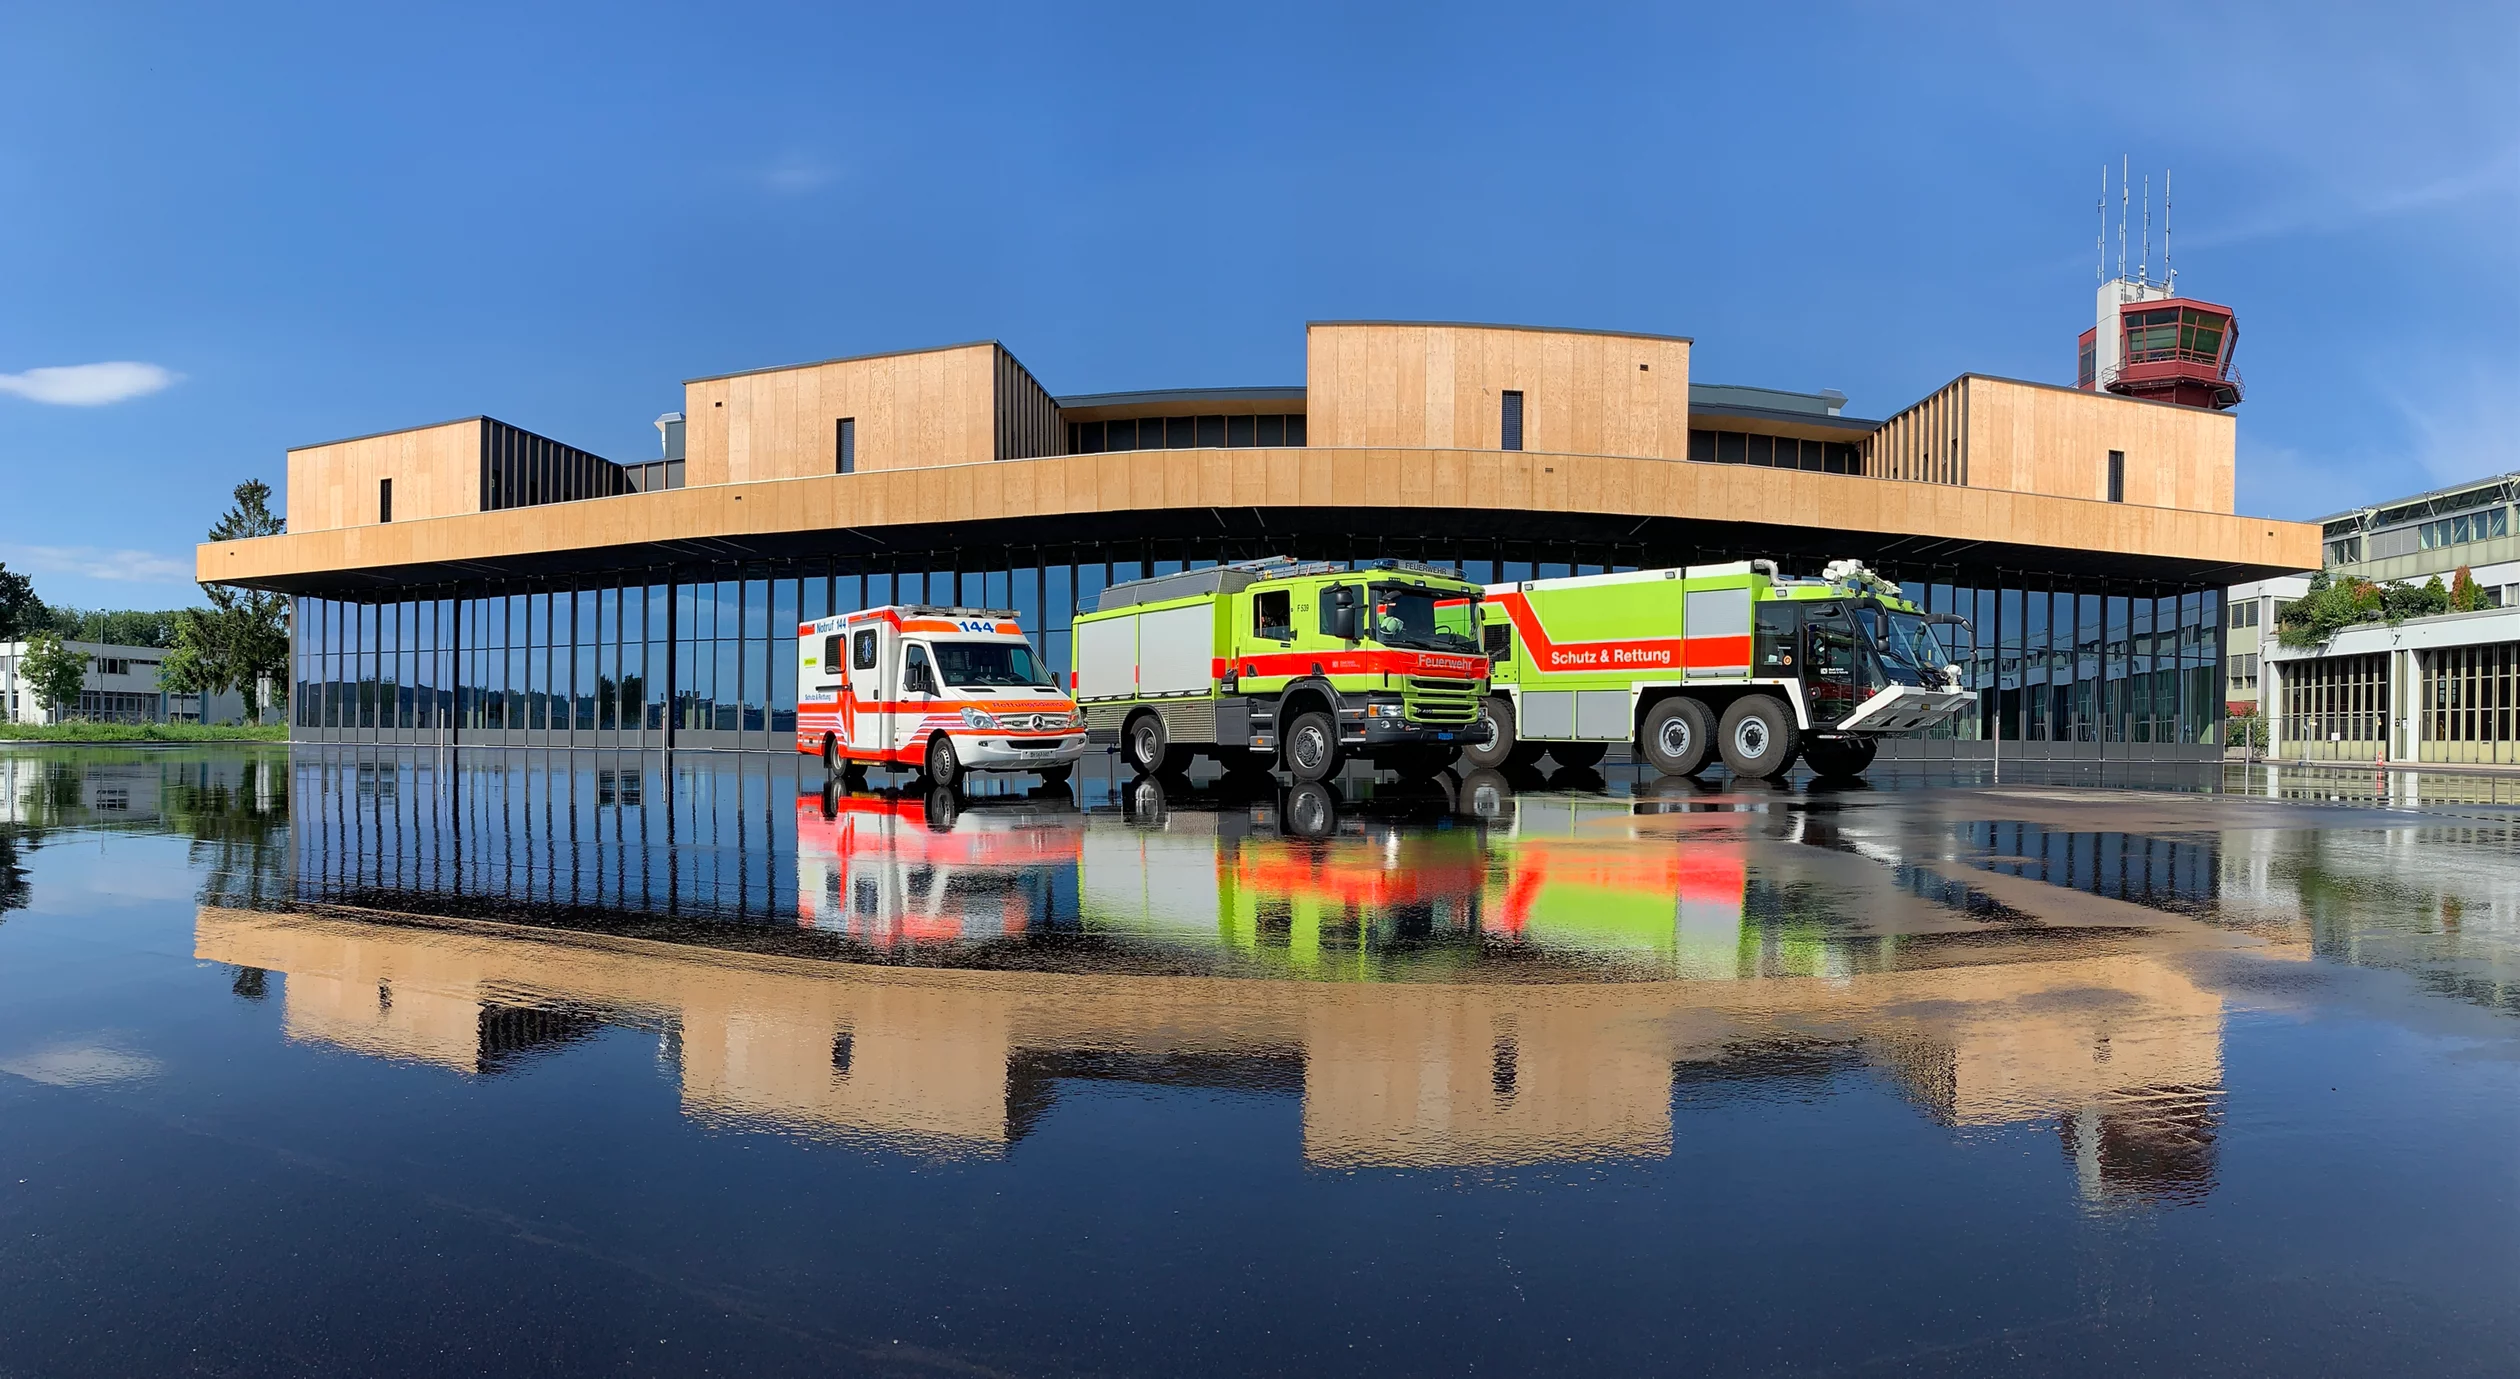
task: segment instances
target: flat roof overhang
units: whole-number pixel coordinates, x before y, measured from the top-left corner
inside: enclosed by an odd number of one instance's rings
[[[1876,560],[2196,584],[2241,582],[2318,567],[2321,529],[2311,524],[1955,486],[1684,461],[1531,452],[1310,448],[1116,452],[727,484],[200,545],[198,579],[288,593],[346,594],[463,580],[568,576],[663,565],[820,555],[843,557],[1203,534],[1299,546],[1310,538],[1452,535],[1475,539],[1614,540],[1674,551]]]

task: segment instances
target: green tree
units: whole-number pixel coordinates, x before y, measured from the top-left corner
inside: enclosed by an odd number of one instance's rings
[[[19,668],[20,677],[30,685],[39,703],[57,719],[76,711],[91,657],[87,652],[70,650],[57,634],[45,628],[30,635]]]
[[[29,576],[8,571],[4,564],[0,564],[0,641],[14,641],[44,624],[46,608],[34,594]]]
[[[2449,610],[2455,612],[2479,611],[2487,606],[2484,590],[2476,581],[2469,566],[2462,565],[2456,570],[2449,592]]]
[[[249,722],[260,723],[264,706],[260,691],[266,681],[275,688],[274,703],[286,701],[288,660],[288,602],[285,596],[207,582],[202,586],[210,608],[178,610],[174,616],[170,650],[161,668],[160,684],[177,692],[206,694],[236,690],[243,695]],[[235,504],[208,530],[211,541],[227,541],[283,534],[286,520],[270,510],[271,487],[258,480],[250,480],[233,490]]]
[[[111,644],[163,648],[172,645],[173,627],[177,611],[83,609],[67,606],[48,606],[44,623],[66,639],[87,640]]]

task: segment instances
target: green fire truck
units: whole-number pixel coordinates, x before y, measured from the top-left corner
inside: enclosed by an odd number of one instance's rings
[[[1492,660],[1491,689],[1480,710],[1487,729],[1468,757],[1483,768],[1528,764],[1545,752],[1562,766],[1593,766],[1612,742],[1631,742],[1639,758],[1668,774],[1693,776],[1718,755],[1736,776],[1778,777],[1801,759],[1822,775],[1853,775],[1871,764],[1881,735],[1923,730],[1957,715],[1973,701],[1935,628],[1960,619],[1925,614],[1894,585],[1852,561],[1832,562],[1818,579],[1784,579],[1773,562],[1760,561],[1493,584],[1480,604],[1483,646]]]
[[[1480,733],[1489,664],[1477,641],[1480,588],[1448,569],[1389,560],[1356,565],[1272,557],[1111,585],[1075,622],[1074,690],[1092,743],[1118,744],[1131,768],[1148,775],[1182,770],[1199,754],[1232,766],[1266,766],[1274,759],[1300,780],[1327,780],[1351,757],[1414,776],[1441,772]]]

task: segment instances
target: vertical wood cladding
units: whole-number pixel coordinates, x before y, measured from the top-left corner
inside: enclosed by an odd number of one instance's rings
[[[636,491],[626,470],[606,459],[494,419],[483,418],[480,430],[479,481],[479,511],[491,511],[617,495]]]
[[[1066,454],[1067,433],[1056,401],[1012,354],[999,345],[996,349],[995,386],[995,459],[1002,460]]]
[[[477,472],[479,417],[295,449],[287,453],[286,514],[292,531],[314,531],[376,524],[380,514],[377,501],[382,480],[394,480],[394,520],[401,522],[479,512]]]
[[[2236,425],[2232,414],[1975,375],[1966,375],[1885,422],[1871,441],[1868,471],[1880,477],[2095,500],[2110,499],[2110,452],[2123,455],[2123,503],[2215,513],[2234,511]]]
[[[1689,341],[1662,337],[1435,323],[1315,322],[1307,328],[1307,404],[1311,445],[1492,450],[1504,448],[1504,392],[1522,392],[1522,445],[1533,451],[1683,460],[1688,452]]]

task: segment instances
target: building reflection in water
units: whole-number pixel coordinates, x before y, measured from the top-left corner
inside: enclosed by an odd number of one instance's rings
[[[965,799],[803,789],[789,764],[742,758],[425,759],[301,754],[295,787],[297,909],[202,908],[199,957],[280,975],[291,1037],[485,1077],[520,1069],[612,1027],[652,1032],[677,1068],[685,1111],[700,1120],[951,1155],[1004,1154],[1078,1088],[1119,1082],[1299,1098],[1304,1158],[1322,1166],[1494,1167],[1667,1156],[1695,1110],[1735,1100],[1882,1084],[1955,1129],[2051,1124],[2087,1201],[2191,1201],[2212,1189],[2221,1098],[2222,998],[2190,979],[2184,957],[2234,939],[2178,912],[2217,875],[2210,846],[1951,820],[1879,801],[1681,792],[1661,798],[1502,792],[1336,792],[1132,785],[1113,808],[1082,809],[1063,791]]]

